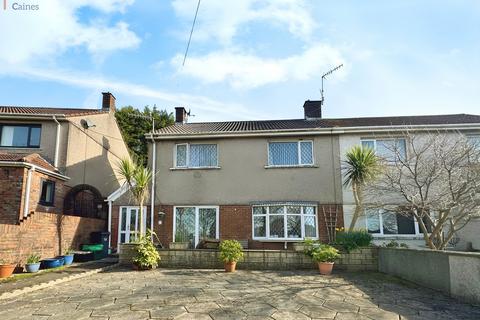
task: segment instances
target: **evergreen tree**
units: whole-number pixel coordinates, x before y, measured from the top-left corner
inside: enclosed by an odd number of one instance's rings
[[[159,110],[155,108],[151,109],[146,105],[142,111],[132,106],[124,106],[116,111],[115,116],[122,133],[123,138],[134,157],[138,159],[139,164],[146,165],[147,161],[148,144],[145,138],[145,134],[151,132],[152,128],[152,123],[151,118],[153,114],[155,121],[155,130],[174,124],[174,118],[173,113],[169,113],[165,110]]]

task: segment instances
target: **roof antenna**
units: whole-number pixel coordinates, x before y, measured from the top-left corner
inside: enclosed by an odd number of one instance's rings
[[[336,71],[342,67],[343,67],[343,64],[341,64],[336,67],[323,74],[321,78],[321,96],[322,106],[324,102],[324,79],[326,79],[326,75],[327,76],[331,74]]]

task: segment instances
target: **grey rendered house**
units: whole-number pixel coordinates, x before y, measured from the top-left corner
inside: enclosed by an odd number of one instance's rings
[[[385,138],[408,127],[450,128],[476,134],[480,128],[480,116],[462,114],[437,116],[386,117],[330,119],[322,118],[321,101],[305,101],[303,118],[288,120],[245,121],[194,123],[187,123],[188,114],[184,108],[176,108],[176,123],[147,136],[149,141],[154,140],[150,147],[149,166],[155,168],[154,209],[148,208],[148,226],[155,229],[163,245],[176,241],[189,241],[191,247],[198,247],[204,239],[238,239],[250,248],[273,249],[289,248],[292,242],[297,242],[307,238],[329,241],[336,227],[342,227],[350,223],[353,203],[350,192],[342,188],[341,164],[343,155],[352,145],[367,144],[381,152]],[[418,228],[413,220],[394,222],[398,226],[391,230],[384,230],[379,213],[370,215],[372,220],[360,219],[358,227],[367,229],[379,240],[396,238],[412,241],[419,239]],[[112,213],[119,216],[117,221],[126,221],[137,215],[138,207],[124,207]],[[131,226],[117,222],[111,229],[118,229],[118,235],[137,231],[125,230]],[[118,244],[126,240],[118,236]]]

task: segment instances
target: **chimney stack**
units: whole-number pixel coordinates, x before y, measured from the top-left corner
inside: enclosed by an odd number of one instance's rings
[[[175,107],[175,112],[176,110],[175,117],[175,122],[179,124],[182,124],[187,122],[189,114],[189,112],[187,113],[186,109],[183,107]]]
[[[102,92],[103,97],[102,102],[102,110],[104,111],[115,112],[116,108],[115,107],[115,102],[116,98],[109,92]]]
[[[321,100],[306,100],[303,106],[304,110],[304,119],[307,120],[317,120],[322,118],[322,107],[323,101]]]

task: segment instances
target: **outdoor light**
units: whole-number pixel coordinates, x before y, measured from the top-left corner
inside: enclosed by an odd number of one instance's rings
[[[165,213],[160,211],[159,213],[158,211],[158,224],[160,225],[162,224],[164,220],[166,215]]]

